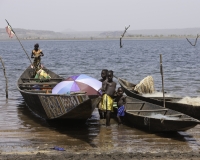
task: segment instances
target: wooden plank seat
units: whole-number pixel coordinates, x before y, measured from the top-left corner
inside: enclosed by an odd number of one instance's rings
[[[126,102],[126,104],[145,104],[145,102]]]
[[[22,82],[24,83],[37,82],[48,82],[53,81],[60,82],[64,79],[62,78],[51,78],[47,79],[43,78],[39,79],[41,78],[21,78]]]
[[[40,80],[42,79],[36,78],[20,78],[23,80]],[[65,78],[49,78],[49,80],[63,80]]]
[[[32,82],[28,83],[19,83],[19,85],[55,85],[59,83],[57,82]]]
[[[37,93],[46,93],[46,90],[31,90],[25,89],[24,91],[28,92]]]
[[[164,111],[168,111],[168,109],[156,109],[154,110],[127,110],[128,113],[128,111],[133,112],[155,112]]]
[[[34,90],[39,89],[53,89],[55,87],[51,86],[46,86],[44,87],[42,86],[38,88],[34,87],[26,86],[20,86],[21,89],[36,89]]]
[[[36,70],[32,68],[28,68],[28,69],[25,70],[27,71],[34,71]],[[46,72],[49,72],[49,69],[45,68],[42,69]]]

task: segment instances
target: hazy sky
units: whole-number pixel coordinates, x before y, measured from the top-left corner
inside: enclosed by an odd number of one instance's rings
[[[5,21],[6,18],[13,28],[17,28],[41,30],[62,31],[70,29],[76,31],[107,31],[124,30],[124,27],[130,25],[129,30],[152,29],[163,29],[186,28],[200,27],[200,0],[0,0],[0,28],[3,28],[7,25]]]

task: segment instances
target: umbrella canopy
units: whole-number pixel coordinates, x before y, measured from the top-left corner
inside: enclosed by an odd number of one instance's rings
[[[52,89],[52,93],[55,94],[68,94],[68,93],[81,91],[86,92],[87,95],[99,95],[98,89],[99,90],[101,88],[102,84],[103,83],[96,79],[84,74],[82,74],[78,75],[72,76],[59,83]]]

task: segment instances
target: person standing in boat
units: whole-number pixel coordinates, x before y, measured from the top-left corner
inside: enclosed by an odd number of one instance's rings
[[[102,100],[101,100],[98,105],[98,110],[100,118],[101,119],[105,119],[106,115],[106,112],[101,110]],[[107,80],[107,74],[108,70],[106,69],[102,69],[101,73],[101,77],[102,77],[99,81],[103,82],[102,83]]]
[[[123,88],[122,90],[122,87],[119,87],[117,91],[117,94],[114,101],[117,103],[118,110],[117,113],[118,124],[121,125],[122,123],[122,122],[121,118],[125,116],[125,110],[126,110],[125,106],[126,100],[126,96],[122,95],[124,94]]]
[[[39,45],[37,42],[34,46],[34,49],[32,51],[31,58],[34,58],[33,67],[34,67],[36,72],[40,70],[41,68],[41,56],[44,56],[43,52],[41,52],[43,51],[39,49]]]
[[[108,71],[107,76],[107,80],[105,80],[102,84],[102,107],[101,109],[106,112],[106,126],[110,126],[110,115],[112,111],[113,113],[113,99],[115,92],[116,87],[116,83],[113,80],[113,71],[109,70],[111,71]]]

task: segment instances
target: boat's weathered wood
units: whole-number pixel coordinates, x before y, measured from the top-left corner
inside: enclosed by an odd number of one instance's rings
[[[180,118],[180,120],[193,120],[193,118]]]
[[[180,97],[165,97],[168,101],[172,100],[176,100],[176,99],[180,100],[182,98]],[[149,98],[156,99],[163,100],[163,97],[146,97]]]
[[[46,93],[48,91],[44,90],[29,90],[25,89],[24,91],[35,93]]]
[[[140,110],[142,110],[145,104],[144,102],[140,108]],[[138,116],[140,113],[141,112],[138,112]]]
[[[46,79],[32,78],[20,78],[23,80],[63,80],[65,78],[52,78]]]
[[[145,102],[128,102],[125,104],[145,104]]]
[[[37,82],[33,83],[19,83],[19,85],[54,85],[59,83],[57,82]]]
[[[155,109],[153,110],[127,110],[127,112],[156,112],[163,111],[167,111],[169,109]]]
[[[177,117],[185,115],[183,114],[174,114],[172,115],[165,115],[171,117]]]
[[[45,93],[48,91],[46,90],[31,90],[25,89],[24,91],[36,93]],[[70,95],[85,95],[86,93],[87,92],[83,92],[79,91],[81,92],[71,92]],[[48,88],[44,88],[44,87],[41,89],[50,89]]]
[[[26,86],[19,86],[19,88],[24,89],[30,89],[34,90],[47,89],[53,89],[55,87],[51,87],[49,86],[50,87],[45,86],[47,87],[42,87],[38,88]]]

